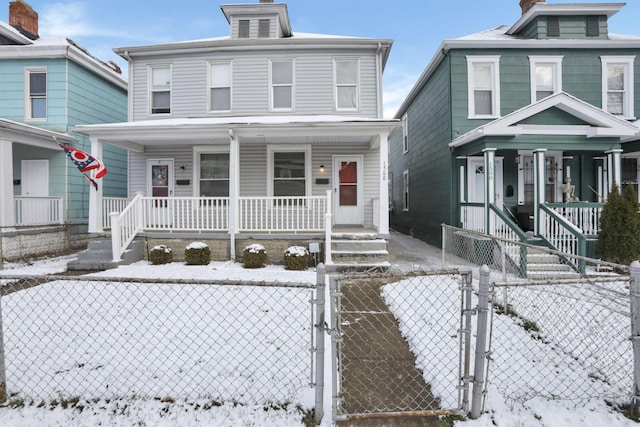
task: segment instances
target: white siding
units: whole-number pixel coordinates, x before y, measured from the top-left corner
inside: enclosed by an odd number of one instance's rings
[[[167,59],[156,57],[137,61],[132,73],[133,120],[149,120],[147,72],[150,64],[172,64],[171,113],[168,117],[195,117],[261,115],[269,114],[269,59],[278,58],[286,58],[295,59],[296,66],[295,75],[296,110],[292,114],[335,114],[333,95],[333,60],[340,57],[353,58],[360,57],[360,110],[356,112],[347,112],[343,114],[355,116],[377,117],[377,86],[375,52],[371,51],[358,50],[334,52],[324,49],[311,52],[287,49],[285,54],[273,50],[268,56],[263,52],[239,52],[234,54],[227,52],[209,52],[175,56]],[[233,60],[232,112],[228,113],[208,113],[207,108],[208,85],[207,80],[207,69],[209,60]],[[157,118],[167,118],[163,114]]]

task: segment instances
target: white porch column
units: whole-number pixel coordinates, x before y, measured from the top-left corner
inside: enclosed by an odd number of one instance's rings
[[[546,149],[538,149],[533,151],[534,172],[534,204],[533,209],[535,221],[534,222],[534,233],[537,235],[544,232],[543,225],[540,220],[540,216],[539,212],[540,204],[545,203],[545,159]]]
[[[490,204],[495,204],[496,199],[495,186],[495,156],[496,148],[488,148],[483,150],[484,159],[485,181],[485,199],[484,203],[485,221],[485,234],[493,234],[494,230],[493,218],[490,213]]]
[[[237,135],[234,135],[233,129],[229,129],[230,140],[229,163],[229,211],[228,213],[230,241],[230,258],[235,261],[236,257],[235,240],[236,235],[239,231],[239,187],[240,177],[239,154],[239,143]]]
[[[618,191],[621,192],[621,157],[622,149],[616,149],[605,152],[607,155],[607,173],[608,183],[607,194],[612,191],[614,182],[618,187]]]
[[[96,190],[91,185],[89,193],[88,233],[101,233],[104,231],[102,225],[104,225],[102,208],[103,204],[103,187],[102,182],[98,181],[98,189]],[[103,143],[94,137],[91,137],[91,154],[99,159],[102,159],[103,149]]]
[[[380,171],[379,194],[379,220],[378,232],[381,234],[389,234],[389,209],[388,176],[388,153],[389,149],[388,136],[388,132],[381,132],[379,136],[380,142],[379,146],[380,154]]]
[[[15,226],[15,206],[13,190],[13,164],[12,141],[6,140],[0,140],[0,227]]]

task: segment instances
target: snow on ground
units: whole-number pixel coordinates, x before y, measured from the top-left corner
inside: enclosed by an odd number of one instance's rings
[[[20,408],[0,407],[0,425],[13,427],[72,426],[220,426],[303,427],[300,411],[293,407],[265,410],[262,406],[225,404],[211,407],[205,403],[166,402],[133,399],[129,401],[106,401],[90,402],[84,409],[40,408],[30,405]],[[578,403],[562,400],[548,400],[537,397],[516,401],[502,395],[502,391],[490,386],[485,407],[486,411],[478,420],[456,421],[455,427],[565,427],[572,426],[595,427],[625,427],[638,425],[611,408],[601,399]],[[302,272],[287,271],[281,266],[270,266],[260,269],[244,269],[240,264],[232,262],[213,262],[206,266],[188,266],[179,262],[154,267],[145,261],[96,274],[105,277],[131,277],[175,279],[217,279],[268,282],[274,281],[315,283],[316,274],[312,269]],[[401,243],[393,243],[401,250],[409,250],[410,256],[396,255],[391,265],[407,271],[427,266],[433,268],[440,267],[437,250],[410,237],[403,237]],[[53,274],[64,271],[69,256],[26,264],[5,263],[1,274]],[[326,384],[324,403],[325,416],[321,427],[331,426],[330,369],[329,363],[325,369]],[[505,323],[503,330],[511,333],[502,337],[506,344],[529,338],[520,327],[512,329],[509,318],[498,320]],[[552,368],[563,371],[565,380],[570,380],[575,368],[570,358],[554,357]],[[446,333],[455,325],[437,325],[439,317],[426,315],[424,319],[435,331],[439,328]],[[509,356],[514,360],[526,359],[528,348],[512,347]],[[413,350],[420,353],[420,338],[417,334],[411,341]],[[531,365],[530,369],[546,369],[544,358]],[[414,257],[417,250],[428,255],[424,258]],[[393,292],[388,288],[386,298],[393,298]],[[329,339],[325,351],[329,356]],[[401,286],[393,291],[402,292]],[[413,332],[402,330],[409,336]],[[443,380],[437,377],[434,382]]]

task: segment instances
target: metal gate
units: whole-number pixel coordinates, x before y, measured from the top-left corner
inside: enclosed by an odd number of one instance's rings
[[[468,402],[472,303],[471,272],[446,271],[413,272],[405,275],[383,274],[357,274],[330,278],[331,293],[333,372],[333,421],[360,418],[408,415],[441,415],[467,410]]]

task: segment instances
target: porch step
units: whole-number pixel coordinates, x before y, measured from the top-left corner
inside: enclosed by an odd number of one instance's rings
[[[143,241],[139,239],[135,239],[124,253],[120,262],[114,263],[112,257],[111,239],[106,237],[91,240],[88,245],[87,249],[79,252],[76,260],[70,261],[67,265],[67,270],[77,270],[100,271],[117,267],[119,265],[127,265],[143,259]]]
[[[546,253],[542,250],[538,251],[534,249],[529,249],[527,255],[527,278],[534,280],[557,279],[575,279],[580,278],[580,274],[575,271],[569,266],[561,262],[560,258],[558,255]]]
[[[333,269],[341,271],[363,271],[375,269],[387,270],[390,266],[388,259],[388,244],[387,240],[368,234],[350,234],[352,235],[340,234],[332,235],[332,253]]]

